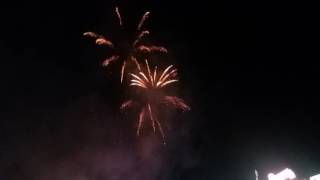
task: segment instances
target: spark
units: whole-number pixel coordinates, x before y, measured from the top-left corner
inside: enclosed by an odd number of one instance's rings
[[[136,58],[132,56],[131,58],[134,63],[135,63],[137,68],[138,68],[139,71],[141,71],[141,68],[139,63]]]
[[[173,105],[173,106],[178,108],[184,111],[186,111],[190,110],[190,107],[184,103],[184,101],[180,98],[173,96],[165,96],[164,99],[164,103],[167,105]]]
[[[121,84],[123,80],[123,79],[126,66],[126,61],[124,61],[122,65],[121,72]]]
[[[134,46],[138,44],[144,36],[148,35],[149,34],[151,33],[148,31],[142,31],[134,42],[133,45]]]
[[[140,30],[146,20],[149,16],[150,12],[145,12],[145,13],[141,19],[139,24],[137,28],[138,32]]]
[[[113,42],[112,44],[111,40],[108,39],[101,35],[97,34],[93,32],[87,32],[83,33],[83,36],[91,37],[96,39],[96,41],[95,41],[97,45],[105,45],[111,47],[113,47]]]
[[[124,109],[128,108],[132,106],[133,102],[132,100],[129,100],[125,102],[121,105],[120,109]]]
[[[153,114],[152,109],[150,105],[151,104],[147,104],[149,115],[152,122],[153,131],[155,132],[156,128],[155,127],[155,121],[153,117]],[[159,129],[161,127],[160,125]]]
[[[140,131],[143,121],[145,114],[145,109],[144,107],[139,115],[139,119],[137,131],[137,135],[139,136],[140,135]]]
[[[157,107],[162,104],[169,105],[186,112],[191,108],[185,103],[183,99],[173,96],[162,95],[162,93],[155,93],[161,91],[165,87],[171,84],[178,82],[176,78],[177,69],[172,67],[173,65],[168,66],[164,71],[160,72],[161,76],[157,76],[158,72],[157,67],[153,68],[153,72],[150,68],[147,60],[145,61],[146,67],[144,71],[142,70],[137,73],[130,73],[130,83],[129,85],[143,90],[143,97],[141,101],[135,100],[137,105],[138,103],[141,108],[139,115],[137,130],[137,135],[139,137],[142,126],[147,118],[151,121],[151,125],[154,133],[158,130],[162,138],[164,144],[166,143],[164,130],[163,130],[161,122],[157,119]],[[130,100],[122,103],[121,109],[126,109],[130,108],[128,104],[133,105],[134,100]]]
[[[122,19],[121,15],[119,11],[119,8],[117,7],[115,7],[115,11],[119,21],[119,25],[122,26],[123,24],[122,23]]]
[[[151,33],[147,30],[141,30],[142,27],[146,20],[148,19],[150,12],[145,12],[140,21],[137,27],[136,37],[132,43],[128,42],[117,42],[115,43],[110,39],[104,36],[91,31],[83,33],[83,36],[88,37],[95,39],[95,43],[100,46],[105,46],[113,49],[115,53],[114,53],[109,57],[102,62],[102,66],[106,67],[113,63],[118,61],[122,64],[120,72],[121,77],[120,78],[121,83],[122,83],[126,72],[126,68],[129,62],[133,63],[140,72],[141,68],[138,62],[140,55],[148,55],[152,53],[167,53],[167,49],[161,46],[149,45],[144,44],[143,39]],[[119,24],[122,28],[123,24],[122,17],[119,8],[115,6],[115,12],[119,22]]]
[[[148,46],[142,45],[138,47],[137,46],[137,50],[145,53],[150,53],[155,52],[166,53],[168,52],[166,48],[159,46]]]
[[[102,64],[103,66],[107,66],[112,62],[116,61],[119,57],[119,56],[114,55],[112,56],[111,57],[106,59]]]

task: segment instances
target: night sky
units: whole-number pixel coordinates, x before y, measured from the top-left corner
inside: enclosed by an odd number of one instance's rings
[[[40,1],[33,0],[0,5],[0,78],[1,86],[0,141],[0,180],[190,180],[255,180],[254,169],[258,170],[262,180],[266,179],[267,173],[278,172],[287,167],[292,168],[301,179],[320,173],[319,117],[319,87],[320,67],[316,36],[318,20],[315,16],[317,11],[315,4],[290,1],[211,1],[134,0],[70,2],[59,0]],[[93,42],[83,37],[82,32],[92,31],[113,37],[119,37],[116,18],[113,12],[115,5],[119,5],[128,34],[132,33],[142,14],[147,10],[151,11],[151,15],[145,26],[151,31],[150,41],[166,47],[169,51],[168,55],[155,58],[162,64],[175,64],[179,69],[180,82],[173,90],[176,95],[184,99],[193,109],[189,112],[183,113],[170,109],[167,115],[166,128],[168,139],[167,145],[163,147],[159,136],[147,133],[141,137],[135,137],[136,114],[132,112],[121,112],[119,107],[129,93],[119,82],[118,70],[114,67],[105,69],[100,66],[101,60],[111,54],[109,50],[95,46]]]

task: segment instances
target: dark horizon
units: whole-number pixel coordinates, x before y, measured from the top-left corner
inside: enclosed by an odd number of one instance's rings
[[[1,101],[3,105],[0,121],[1,148],[0,153],[0,180],[84,179],[148,179],[174,180],[213,179],[221,180],[232,179],[255,180],[254,169],[259,171],[261,180],[270,172],[278,172],[287,167],[292,169],[300,179],[320,173],[320,153],[318,123],[319,115],[319,65],[315,47],[316,6],[312,4],[280,1],[258,2],[251,1],[181,2],[150,0],[132,1],[122,0],[118,2],[98,1],[72,3],[60,0],[50,1],[13,2],[0,7],[1,21],[0,49],[2,93]],[[151,31],[150,40],[169,49],[168,55],[159,57],[160,63],[178,66],[180,81],[174,92],[191,105],[192,111],[185,113],[171,112],[167,130],[169,144],[164,147],[157,136],[150,133],[139,138],[135,136],[136,115],[131,112],[121,112],[118,107],[129,95],[118,82],[117,70],[102,68],[99,63],[110,53],[82,36],[82,32],[93,31],[119,38],[114,11],[116,4],[121,9],[129,37],[144,11],[151,11],[151,16],[145,25]]]

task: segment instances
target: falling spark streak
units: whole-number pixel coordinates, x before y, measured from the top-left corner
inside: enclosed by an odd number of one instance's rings
[[[152,86],[154,86],[154,81],[152,77],[151,72],[149,67],[148,62],[149,61],[145,60],[146,66],[147,64],[147,69],[149,77],[149,78],[151,81]]]
[[[168,66],[165,70],[164,70],[159,79],[159,81],[161,81],[163,77],[167,72],[167,71],[171,70],[169,69],[173,67],[173,65]]]
[[[145,84],[141,82],[140,82],[137,80],[131,80],[132,83],[131,84],[137,85],[144,88],[147,88]]]
[[[166,144],[164,131],[163,131],[161,123],[157,120],[159,119],[156,119],[157,124],[159,128],[159,130],[163,140],[163,143]]]
[[[142,82],[144,83],[144,81],[138,76],[134,74],[130,73],[130,75]]]
[[[100,46],[104,45],[113,49],[115,53],[111,55],[111,57],[103,61],[102,66],[106,67],[113,62],[119,61],[122,63],[121,72],[121,78],[120,80],[122,84],[126,72],[125,68],[128,61],[132,61],[135,63],[137,70],[142,71],[137,58],[140,54],[147,55],[153,53],[167,53],[167,49],[163,47],[159,46],[147,45],[149,46],[143,45],[142,41],[145,36],[151,33],[147,30],[141,31],[141,28],[146,20],[148,19],[150,12],[146,12],[142,17],[137,27],[137,35],[133,42],[118,42],[114,43],[110,40],[99,34],[92,32],[87,32],[83,33],[83,36],[93,38],[95,39],[95,43]],[[123,24],[121,14],[118,7],[115,7],[115,12],[119,22],[119,24],[122,28]],[[120,55],[119,52],[123,52]]]
[[[139,24],[137,28],[137,30],[140,30],[146,20],[149,16],[150,12],[146,12],[141,19]]]
[[[157,69],[157,65],[154,70],[154,74],[153,77],[154,83],[156,81]]]
[[[161,85],[163,83],[167,80],[167,78],[171,77],[169,76],[175,77],[175,75],[174,74],[178,71],[175,69],[173,70],[162,78],[161,78],[157,84],[157,86]]]
[[[135,79],[131,79],[130,81],[135,83],[142,84],[146,86],[146,83],[143,81],[142,81]]]
[[[126,65],[126,61],[124,61],[121,69],[121,84],[123,81],[124,73]]]
[[[190,107],[187,105],[185,103],[183,99],[173,96],[165,96],[164,98],[164,102],[166,105],[170,105],[170,104],[174,106],[174,107],[178,107],[180,109],[184,111],[186,111],[190,110]]]
[[[97,45],[105,45],[111,47],[113,47],[113,43],[109,40],[104,37],[104,36],[97,34],[93,32],[87,32],[83,33],[83,36],[92,37],[92,38],[96,38],[96,41],[95,41]]]
[[[163,47],[159,46],[148,46],[142,45],[138,47],[137,46],[137,50],[144,53],[158,52],[163,53],[167,53],[167,49]]]
[[[147,87],[145,85],[138,83],[131,83],[130,86],[138,86],[146,89]]]
[[[139,119],[137,131],[137,136],[141,135],[140,134],[140,131],[143,121],[145,114],[145,108],[143,108],[139,115]]]
[[[107,40],[104,38],[99,38],[96,40],[96,44],[99,45],[105,45],[111,47],[113,47],[113,45],[111,41]]]
[[[148,78],[147,77],[143,72],[139,72],[139,74],[147,81],[145,82],[149,82]]]
[[[119,56],[114,56],[116,55],[112,56],[104,61],[102,64],[103,66],[107,66],[112,62],[118,60]]]
[[[138,124],[137,129],[137,134],[139,137],[143,122],[148,118],[151,122],[153,132],[156,132],[156,129],[158,129],[161,136],[165,145],[165,134],[162,127],[161,123],[156,116],[156,113],[154,108],[161,104],[170,105],[183,111],[191,110],[190,108],[184,101],[184,100],[179,98],[175,96],[166,96],[161,93],[155,93],[160,90],[164,87],[168,85],[179,81],[174,79],[177,73],[177,69],[172,69],[173,67],[172,65],[168,66],[164,71],[159,73],[161,76],[157,79],[157,67],[153,68],[153,72],[150,68],[147,59],[146,62],[146,71],[139,71],[137,74],[131,73],[130,74],[131,77],[129,86],[132,86],[143,89],[142,93],[146,99],[142,98],[140,103],[139,99],[136,104],[141,106],[141,110],[139,116]],[[120,107],[125,107],[125,109],[129,108],[127,104]],[[124,104],[128,103],[127,100]]]
[[[115,7],[115,11],[119,21],[119,25],[122,26],[123,25],[121,15],[119,11],[119,8],[117,7]]]
[[[133,102],[132,100],[129,100],[125,102],[121,105],[120,109],[125,109],[131,106],[132,106]]]
[[[150,118],[152,122],[153,131],[155,132],[155,122],[153,116],[153,115],[150,104],[148,104],[148,109]]]
[[[172,80],[166,81],[165,83],[161,84],[160,88],[161,87],[165,87],[166,85],[179,81],[175,79]]]
[[[86,32],[82,34],[84,35],[82,36],[86,36],[94,38],[99,38],[103,36],[97,34],[93,32]]]
[[[134,62],[135,63],[137,68],[138,68],[139,71],[141,71],[141,68],[139,63],[135,57],[131,56],[131,58]]]
[[[145,84],[140,82],[139,80],[132,79],[131,82],[135,82],[136,83],[145,85]]]
[[[136,40],[134,41],[133,46],[135,46],[140,42],[143,37],[151,33],[148,32],[150,31],[142,31]]]

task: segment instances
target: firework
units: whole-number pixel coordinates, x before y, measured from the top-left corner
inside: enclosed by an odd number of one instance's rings
[[[123,42],[118,42],[114,44],[110,39],[103,36],[99,34],[92,32],[86,32],[83,34],[84,36],[94,38],[97,45],[103,46],[103,45],[113,49],[116,53],[113,54],[102,62],[102,65],[106,67],[107,66],[114,62],[119,61],[122,63],[121,70],[121,83],[123,82],[124,76],[126,69],[127,64],[131,61],[135,64],[138,70],[141,70],[137,59],[137,55],[141,54],[160,53],[167,53],[167,49],[163,47],[159,46],[149,45],[144,45],[142,41],[144,37],[151,33],[146,30],[141,30],[146,20],[148,19],[150,12],[146,12],[142,17],[137,27],[137,35],[133,43]],[[121,14],[118,7],[116,7],[115,12],[119,22],[119,24],[122,28],[123,24]]]
[[[133,86],[143,90],[144,101],[140,102],[135,102],[132,100],[127,101],[122,104],[121,109],[127,109],[133,106],[133,103],[138,103],[141,107],[136,134],[139,136],[140,135],[140,131],[145,120],[147,117],[151,122],[154,133],[158,129],[163,139],[164,144],[165,142],[165,135],[161,124],[156,115],[156,107],[163,104],[172,106],[176,108],[180,109],[184,111],[190,110],[190,108],[182,99],[175,96],[170,96],[162,95],[162,93],[156,93],[168,86],[179,81],[176,79],[177,71],[172,65],[168,66],[165,70],[160,73],[157,72],[157,68],[156,66],[152,72],[150,68],[146,59],[146,71],[140,71],[137,73],[130,73],[131,78],[130,81],[130,86]]]

